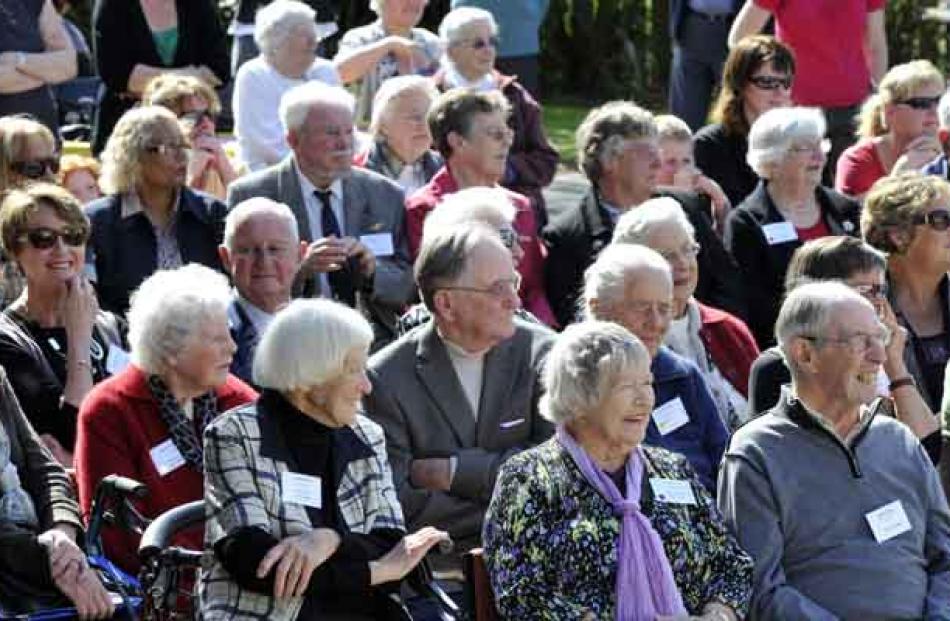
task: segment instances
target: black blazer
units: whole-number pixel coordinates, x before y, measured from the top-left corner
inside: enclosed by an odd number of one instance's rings
[[[785,221],[770,198],[764,180],[747,199],[729,214],[724,231],[725,246],[738,264],[740,276],[748,292],[749,312],[747,323],[762,350],[774,345],[774,326],[784,293],[784,280],[789,262],[794,252],[803,242],[797,239],[771,245],[767,241],[762,228],[766,225]],[[860,235],[860,203],[831,189],[820,186],[816,188],[816,197],[826,224],[833,235]]]
[[[112,195],[89,203],[85,210],[91,224],[91,233],[87,248],[87,263],[93,265],[100,307],[121,315],[128,309],[130,295],[139,284],[156,270],[156,240],[151,223],[143,212],[122,219],[122,195]],[[182,259],[185,264],[195,262],[223,272],[217,249],[223,239],[224,221],[228,210],[225,204],[210,196],[182,187],[178,206],[177,237]]]
[[[560,325],[565,326],[575,321],[579,294],[583,287],[583,274],[600,252],[612,239],[614,224],[600,200],[598,191],[593,186],[583,198],[577,209],[563,211],[542,230],[542,238],[549,252],[545,267],[546,288],[549,301]],[[658,188],[654,195],[671,197],[679,202],[695,230],[696,241],[702,246],[698,257],[699,277],[695,297],[708,305],[725,310],[741,318],[746,317],[746,298],[743,284],[735,276],[736,268],[711,226],[708,206],[697,194],[668,188]]]
[[[725,193],[733,206],[737,206],[754,191],[759,181],[758,177],[748,164],[746,160],[748,148],[747,137],[743,135],[727,134],[722,124],[713,124],[700,129],[694,137],[694,156],[697,167],[707,176],[718,183]]]

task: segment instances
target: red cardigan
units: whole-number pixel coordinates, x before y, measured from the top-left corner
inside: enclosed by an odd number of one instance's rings
[[[750,331],[744,322],[729,313],[697,302],[699,309],[701,324],[699,335],[709,355],[722,375],[747,399],[751,365],[759,355],[759,349]]]
[[[544,287],[544,262],[547,253],[538,236],[536,220],[529,200],[521,195],[507,190],[503,190],[517,210],[513,227],[518,234],[525,255],[517,268],[522,277],[521,298],[523,307],[548,326],[556,326],[557,322],[547,299]],[[442,201],[444,196],[459,191],[458,183],[446,165],[434,175],[428,184],[419,189],[406,200],[406,229],[410,252],[413,262],[417,256],[422,238],[424,221],[430,212]]]
[[[145,373],[131,364],[122,372],[96,385],[83,401],[79,414],[76,446],[74,458],[80,503],[84,516],[87,520],[96,484],[107,475],[114,473],[134,479],[147,485],[149,492],[146,498],[134,504],[145,517],[153,518],[171,508],[203,498],[203,472],[186,464],[160,477],[150,457],[150,450],[170,437],[166,426],[160,417],[158,405],[147,386]],[[137,552],[140,537],[113,527],[103,529],[103,542],[105,555],[123,570],[136,574],[140,565]],[[222,412],[257,399],[255,391],[234,376],[229,375],[224,385],[217,389],[218,409]],[[192,549],[203,549],[203,526],[186,531],[176,543]]]

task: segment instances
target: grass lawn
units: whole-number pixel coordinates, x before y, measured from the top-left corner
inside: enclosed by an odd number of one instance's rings
[[[548,138],[559,152],[561,156],[561,166],[572,169],[576,169],[576,152],[574,140],[575,131],[592,106],[588,104],[568,101],[551,101],[543,103],[543,122]]]

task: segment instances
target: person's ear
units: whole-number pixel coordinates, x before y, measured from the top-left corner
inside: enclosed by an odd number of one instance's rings
[[[805,372],[814,373],[816,360],[816,350],[813,343],[807,339],[802,337],[795,337],[785,351],[785,355],[790,358],[790,365]]]
[[[302,240],[299,242],[298,255],[298,263],[303,261],[306,256],[307,252],[309,248],[309,242]]]
[[[453,153],[465,143],[465,138],[457,132],[453,131],[447,135],[446,139]]]
[[[227,247],[223,244],[218,246],[217,250],[219,258],[224,269],[229,275],[232,273],[232,266],[230,254]]]
[[[288,145],[292,150],[296,150],[296,149],[300,143],[300,136],[298,130],[288,130],[286,134],[285,139]]]
[[[444,318],[449,321],[454,320],[454,306],[452,297],[449,291],[443,290],[438,290],[433,294],[432,299],[434,308],[429,310],[434,314]]]

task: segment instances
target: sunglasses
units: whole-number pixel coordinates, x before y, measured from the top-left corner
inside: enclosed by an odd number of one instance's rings
[[[31,229],[21,236],[20,240],[29,242],[32,247],[39,250],[44,250],[52,248],[56,243],[58,239],[62,239],[65,245],[73,247],[78,247],[84,245],[87,240],[87,233],[83,229],[72,227],[68,227],[60,231],[45,227],[40,227]]]
[[[775,76],[761,75],[755,76],[749,78],[749,82],[761,90],[766,90],[771,91],[781,89],[789,90],[792,87],[793,77],[789,75],[783,76]]]
[[[867,299],[878,299],[876,300],[886,299],[889,291],[887,284],[861,284],[859,285],[853,285],[852,289]]]
[[[191,147],[188,143],[180,143],[178,144],[160,144],[148,146],[145,147],[145,151],[165,157],[174,155],[187,154]]]
[[[206,119],[215,125],[217,121],[217,115],[212,114],[207,110],[197,110],[180,115],[178,119],[191,123],[195,125],[199,124]]]
[[[486,39],[480,38],[473,39],[466,42],[466,45],[474,50],[481,50],[490,47],[497,49],[500,43],[500,39],[496,36],[492,36]]]
[[[933,230],[942,232],[950,229],[950,211],[943,209],[936,209],[924,214],[917,214],[912,220],[913,224],[918,225],[926,224]]]
[[[900,105],[905,105],[915,110],[928,110],[937,108],[940,100],[940,96],[936,96],[932,97],[913,97],[895,102]]]
[[[49,173],[54,174],[58,173],[59,169],[59,159],[55,157],[41,159],[17,162],[10,163],[11,170],[24,177],[31,179],[40,179]]]

